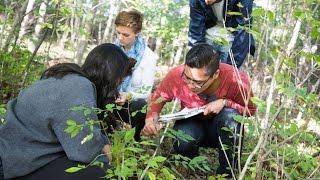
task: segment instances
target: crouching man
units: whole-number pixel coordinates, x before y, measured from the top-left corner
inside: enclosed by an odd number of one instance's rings
[[[181,103],[182,108],[186,108],[204,107],[204,113],[196,116],[174,122],[174,129],[183,131],[195,139],[187,142],[183,141],[177,142],[174,146],[176,152],[191,158],[197,156],[199,147],[214,147],[219,149],[219,161],[220,165],[215,174],[228,174],[231,178],[231,168],[236,168],[238,154],[239,141],[243,136],[239,134],[241,131],[241,125],[233,119],[235,115],[240,115],[250,116],[254,114],[256,108],[250,99],[253,95],[251,91],[249,79],[245,73],[240,71],[238,73],[235,68],[228,64],[220,63],[219,56],[210,45],[204,44],[199,44],[190,49],[186,57],[185,64],[174,68],[167,74],[151,97],[143,131],[143,134],[149,136],[157,135],[161,127],[157,120],[164,104],[175,99],[179,99]],[[226,155],[222,149],[221,143],[228,146],[225,151]],[[232,131],[226,131],[227,128]],[[228,165],[228,160],[231,166]]]

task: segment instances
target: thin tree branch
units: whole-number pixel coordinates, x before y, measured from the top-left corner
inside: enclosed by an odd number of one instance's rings
[[[169,128],[169,123],[166,123],[166,127],[165,127],[163,135],[161,136],[159,144],[156,149],[151,158],[152,159],[154,159],[160,148],[160,144],[161,145],[163,141],[168,128]],[[143,171],[140,177],[139,176],[139,180],[142,180],[144,177],[146,173],[150,166],[149,162],[148,164],[144,170]],[[178,101],[179,100],[175,99],[174,104],[172,108],[171,113],[173,113]]]

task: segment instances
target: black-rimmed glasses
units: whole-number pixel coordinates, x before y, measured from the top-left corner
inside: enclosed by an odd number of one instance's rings
[[[198,81],[193,79],[189,77],[185,74],[185,69],[184,69],[181,75],[181,77],[186,83],[191,84],[195,87],[200,89],[201,88],[208,82],[211,77],[210,75],[206,80],[202,81]]]

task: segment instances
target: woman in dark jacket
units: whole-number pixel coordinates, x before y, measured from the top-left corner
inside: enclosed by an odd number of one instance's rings
[[[72,63],[58,64],[46,70],[43,74],[41,79],[19,93],[18,97],[10,101],[7,105],[7,112],[5,117],[5,124],[0,126],[0,173],[3,169],[3,178],[34,179],[96,179],[104,176],[104,172],[101,168],[89,167],[77,173],[67,173],[63,170],[78,164],[88,164],[97,158],[104,163],[108,163],[108,158],[110,154],[110,146],[107,137],[101,133],[101,129],[98,122],[92,127],[84,126],[78,134],[72,138],[67,132],[67,122],[73,120],[78,125],[85,124],[90,120],[98,120],[97,114],[93,112],[89,115],[82,112],[69,110],[73,107],[81,106],[90,108],[95,107],[102,108],[109,103],[113,103],[119,94],[117,88],[122,81],[126,76],[131,74],[131,70],[134,65],[133,60],[128,58],[122,50],[113,44],[103,44],[94,48],[88,55],[82,67]],[[86,143],[84,139],[89,136],[94,137]]]

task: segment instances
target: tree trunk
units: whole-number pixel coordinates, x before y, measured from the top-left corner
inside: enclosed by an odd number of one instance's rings
[[[75,8],[71,8],[71,12],[70,25],[70,39],[73,43],[74,41],[74,28],[75,14]]]
[[[71,40],[75,45],[79,37],[80,28],[81,26],[81,20],[80,18],[76,13],[74,8],[72,15],[71,26]],[[74,7],[77,7],[77,0],[74,0]]]
[[[97,43],[100,44],[102,43],[102,24],[100,21],[98,27],[98,32]]]
[[[21,26],[17,42],[19,44],[22,38],[27,32],[27,30],[30,24],[29,24],[31,21],[31,14],[34,8],[35,2],[35,0],[29,0],[28,3],[26,10],[25,15],[21,24]]]
[[[39,9],[39,16],[37,22],[36,26],[35,24],[34,34],[33,34],[29,49],[33,52],[36,48],[36,43],[39,38],[40,40],[41,29],[42,29],[41,27],[44,22],[45,22],[45,18],[47,6],[48,0],[46,0],[42,2]]]
[[[290,55],[297,41],[299,34],[301,28],[302,22],[299,18],[296,22],[293,32],[293,34],[289,43],[287,47],[286,54],[289,55]]]
[[[11,13],[7,12],[7,8],[6,7],[6,12],[4,16],[4,22],[1,30],[0,41],[0,48],[4,47],[3,46],[3,45],[2,42],[3,44],[3,39],[5,36],[5,32],[7,25],[7,24],[10,14]]]
[[[46,52],[47,54],[47,58],[45,59],[49,60],[50,58],[51,46],[53,43],[53,38],[54,34],[56,31],[58,23],[58,17],[60,16],[59,14],[60,10],[60,6],[62,1],[58,1],[56,5],[55,6],[54,12],[54,16],[53,16],[51,24],[52,24],[51,34],[48,41],[49,41],[48,45],[47,46]]]
[[[117,36],[113,36],[115,35],[115,31],[116,31],[114,26],[113,28],[112,26],[110,35],[108,39],[109,39],[108,42],[113,43],[115,41],[116,37]]]
[[[39,17],[37,23],[35,27],[34,37],[40,37],[41,27],[45,20],[46,11],[47,7],[48,0],[46,0],[42,2],[39,9]]]
[[[65,46],[65,44],[67,41],[67,39],[69,35],[69,31],[67,30],[66,29],[63,33],[61,38],[59,42],[59,48],[60,46],[61,50],[64,50]],[[67,24],[71,24],[71,19],[68,19],[67,22]]]
[[[73,30],[71,34],[71,40],[75,43],[76,43],[79,37],[80,28],[81,26],[81,22],[80,24],[81,20],[80,17],[76,16],[74,18],[73,26]]]
[[[174,65],[176,65],[180,64],[180,62],[182,54],[184,48],[184,44],[180,42],[181,43],[178,47],[177,51],[174,57],[174,62],[173,60]]]
[[[88,16],[84,16],[84,20],[85,28],[86,33],[82,33],[78,42],[76,55],[75,58],[75,63],[80,64],[82,63],[83,55],[87,46],[88,42],[88,39],[86,34],[90,34],[92,29],[93,21],[94,23],[94,18],[96,13],[96,9],[94,8],[88,13],[92,13],[93,14]],[[92,7],[94,7],[99,3],[97,2],[99,1],[95,0]],[[88,18],[89,17],[91,18]]]
[[[177,39],[174,39],[172,43],[168,43],[168,42],[166,43],[168,48],[169,47],[171,46],[171,49],[169,59],[169,65],[172,67],[174,64],[174,58],[176,50],[176,46],[178,41]]]
[[[159,36],[156,40],[156,41],[155,45],[156,43],[154,51],[158,54],[159,58],[161,56],[161,52],[162,42],[162,38],[159,38]]]
[[[120,3],[116,0],[111,0],[110,3],[110,10],[108,19],[106,23],[106,25],[103,36],[103,42],[112,42],[114,31],[114,22],[116,15],[119,11],[120,9],[121,3]],[[114,11],[111,11],[112,10]]]
[[[23,19],[24,14],[27,8],[28,2],[29,1],[26,1],[22,4],[21,8],[19,8],[17,13],[14,19],[14,22],[12,26],[12,30],[10,31],[8,36],[5,42],[3,49],[4,51],[8,51],[10,43],[11,43],[12,39],[17,39],[15,38],[19,36],[18,35],[21,25],[21,23]]]

